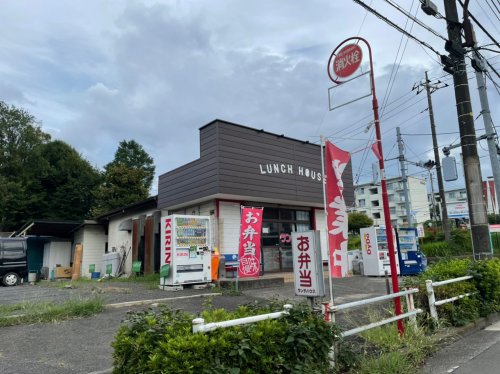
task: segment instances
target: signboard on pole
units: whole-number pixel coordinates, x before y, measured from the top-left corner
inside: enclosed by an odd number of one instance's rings
[[[345,78],[351,75],[360,67],[362,59],[362,50],[358,44],[348,44],[343,47],[336,55],[333,62],[333,70],[337,77],[341,78]]]
[[[292,232],[291,236],[292,244],[292,252],[294,275],[295,295],[310,297],[321,297],[325,295],[324,278],[323,273],[319,231],[307,231],[305,232]]]
[[[242,207],[241,212],[241,219],[239,247],[239,258],[238,277],[258,277],[260,273],[261,243],[261,234],[262,226],[263,208],[246,207]]]
[[[350,154],[338,148],[331,143],[327,141],[326,146],[325,164],[326,184],[327,224],[330,255],[331,276],[338,278],[348,276],[347,246],[348,230],[347,209],[343,195],[343,189],[342,174],[350,158]]]

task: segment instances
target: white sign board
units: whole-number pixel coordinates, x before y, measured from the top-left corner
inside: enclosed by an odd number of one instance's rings
[[[299,296],[314,297],[318,296],[321,297],[325,295],[324,279],[323,272],[320,243],[320,238],[319,231],[307,231],[305,232],[292,232],[292,249],[294,276],[295,294]]]
[[[447,204],[448,217],[451,218],[468,218],[469,216],[469,212],[467,203],[453,203],[451,204]]]
[[[417,233],[419,238],[421,238],[425,237],[425,233],[423,224],[419,224],[415,227],[417,228]]]

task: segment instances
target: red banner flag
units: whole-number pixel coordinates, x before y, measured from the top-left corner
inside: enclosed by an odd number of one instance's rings
[[[330,264],[331,268],[330,271],[332,276],[337,278],[347,276],[348,269],[347,260],[347,247],[348,231],[347,210],[343,194],[344,185],[341,178],[344,170],[350,158],[350,154],[338,148],[331,143],[327,141],[326,145],[325,164],[326,184],[327,221]]]
[[[379,161],[381,158],[381,154],[379,150],[379,142],[377,141],[371,145],[371,148],[373,152]]]
[[[258,277],[260,273],[261,243],[261,232],[262,226],[263,208],[242,207],[241,214],[241,222],[239,246],[239,258],[238,277]]]

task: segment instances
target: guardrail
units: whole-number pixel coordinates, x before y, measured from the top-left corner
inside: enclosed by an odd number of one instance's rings
[[[285,304],[283,307],[283,311],[248,317],[241,318],[237,319],[210,323],[205,324],[204,318],[197,318],[192,320],[193,325],[192,328],[193,333],[198,333],[212,331],[221,328],[229,327],[247,324],[261,321],[270,319],[274,319],[289,315],[289,311],[293,308],[291,304]]]
[[[422,313],[422,309],[414,309],[413,294],[420,292],[416,288],[414,289],[410,289],[396,293],[371,298],[353,302],[343,304],[335,305],[329,308],[328,304],[325,305],[325,320],[335,322],[335,315],[338,311],[365,306],[371,304],[389,300],[399,297],[405,296],[407,305],[408,312],[389,318],[380,321],[357,327],[353,329],[342,332],[340,336],[344,337],[352,335],[377,327],[403,319],[409,318],[412,323],[415,323],[417,313]],[[332,318],[326,315],[332,313]]]
[[[431,280],[426,280],[426,287],[429,303],[429,309],[431,317],[438,323],[438,316],[436,307],[441,305],[461,299],[475,294],[476,292],[462,294],[457,296],[442,300],[436,301],[435,297],[434,288],[437,287],[453,283],[456,283],[474,278],[471,276],[462,276],[464,277],[455,278],[443,281],[434,282]]]

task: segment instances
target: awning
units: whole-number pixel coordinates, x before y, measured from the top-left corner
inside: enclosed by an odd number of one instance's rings
[[[16,237],[21,235],[26,236],[30,235],[35,236],[46,236],[62,238],[73,238],[73,230],[83,223],[82,222],[68,221],[58,221],[34,220],[27,223],[16,232]]]

